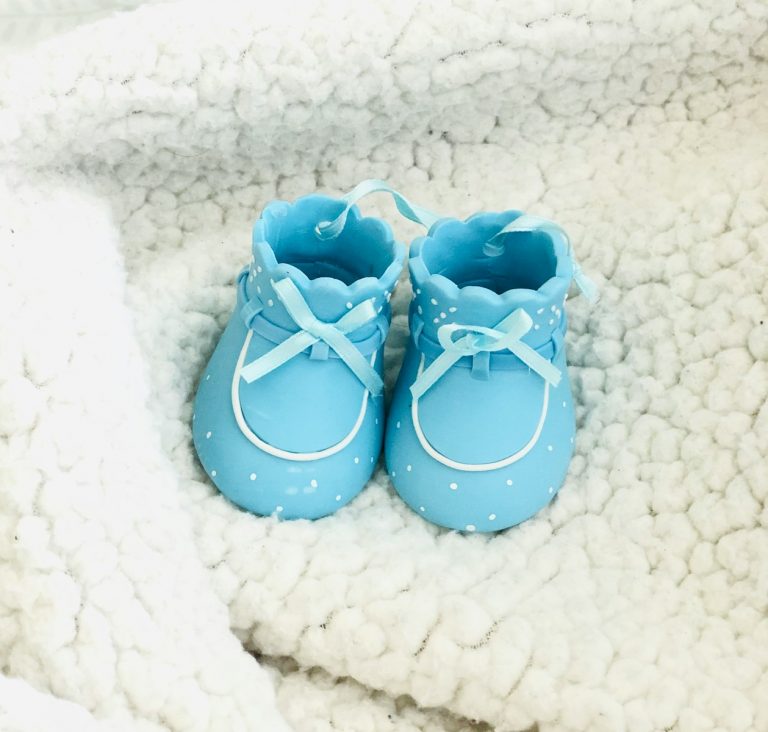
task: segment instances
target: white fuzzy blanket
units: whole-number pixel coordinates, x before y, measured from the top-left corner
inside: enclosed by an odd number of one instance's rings
[[[74,30],[7,60],[0,79],[0,657],[1,730],[466,730],[475,719],[499,730],[554,732],[765,732],[768,722],[768,8],[761,0],[435,0],[238,3],[178,1],[150,6]],[[569,345],[580,433],[569,479],[553,505],[533,520],[495,537],[463,536],[436,529],[409,512],[394,495],[382,470],[352,505],[319,522],[278,522],[241,513],[215,492],[195,460],[190,439],[190,404],[199,374],[234,304],[233,276],[248,258],[250,225],[269,198],[347,189],[363,177],[385,177],[423,205],[453,216],[516,206],[557,219],[571,233],[584,268],[603,286],[599,307],[572,300]],[[402,282],[388,356],[391,380],[406,336],[407,282]],[[395,221],[404,239],[415,231]]]

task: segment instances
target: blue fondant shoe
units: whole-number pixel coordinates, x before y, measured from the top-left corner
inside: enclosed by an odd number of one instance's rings
[[[572,454],[574,438],[574,412],[563,343],[566,330],[565,301],[574,277],[588,296],[597,295],[593,284],[577,269],[567,237],[557,225],[514,211],[478,214],[465,221],[443,219],[412,244],[409,261],[414,295],[410,311],[411,336],[389,415],[386,439],[386,462],[396,490],[411,508],[433,523],[462,531],[498,531],[527,519],[551,501],[564,480]]]
[[[384,425],[382,390],[382,351],[390,320],[389,298],[404,264],[405,246],[395,241],[388,225],[377,219],[362,218],[357,208],[345,200],[312,194],[291,204],[278,201],[268,205],[253,230],[253,260],[237,279],[237,306],[202,377],[194,404],[193,439],[200,461],[218,489],[237,505],[261,515],[276,514],[283,518],[315,518],[330,514],[358,494],[370,477],[380,451]],[[344,218],[332,231],[324,221]]]

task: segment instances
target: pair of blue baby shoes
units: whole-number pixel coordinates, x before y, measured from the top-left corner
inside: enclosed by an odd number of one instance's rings
[[[253,229],[252,263],[237,278],[237,306],[201,379],[194,407],[193,440],[202,465],[221,492],[238,505],[256,514],[315,519],[332,513],[360,493],[373,471],[386,433],[386,463],[396,491],[415,512],[435,524],[462,531],[498,531],[526,520],[549,502],[563,483],[573,449],[575,421],[564,346],[567,292],[573,279],[590,298],[595,287],[578,269],[566,234],[556,224],[514,211],[475,214],[464,221],[440,217],[412,204],[382,181],[365,181],[341,199],[318,195],[268,204]],[[356,201],[374,191],[390,192],[403,216],[424,225],[429,233],[411,243],[409,265],[414,294],[409,315],[411,335],[388,415],[385,420],[382,373],[383,349],[391,318],[390,301],[407,253],[384,220],[361,217]]]

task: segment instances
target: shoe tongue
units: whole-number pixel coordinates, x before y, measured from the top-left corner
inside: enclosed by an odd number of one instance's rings
[[[368,277],[347,285],[341,281],[330,277],[322,277],[310,280],[295,266],[276,262],[259,247],[254,247],[254,254],[249,270],[245,285],[249,300],[256,298],[263,304],[262,315],[273,324],[296,333],[299,328],[274,288],[273,283],[287,277],[293,281],[315,317],[324,322],[335,322],[357,305],[367,300],[371,301],[377,314],[389,315],[389,302],[390,294],[376,278]],[[375,330],[377,324],[372,320],[355,333],[355,337],[365,337]]]
[[[494,328],[511,313],[521,308],[530,316],[533,324],[521,340],[534,348],[541,346],[550,340],[555,329],[562,326],[564,315],[565,287],[554,287],[544,291],[518,289],[499,294],[485,288],[472,286],[458,289],[444,278],[431,278],[416,289],[412,313],[423,321],[423,333],[432,340],[437,341],[439,328],[447,324],[456,324]]]

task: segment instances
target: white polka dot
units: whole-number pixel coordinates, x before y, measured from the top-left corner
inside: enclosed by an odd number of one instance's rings
[[[383,304],[381,307],[380,305],[378,309],[377,310],[377,314],[379,314],[381,313],[383,309]]]
[[[513,485],[513,481],[511,479],[507,479],[506,482],[506,483],[508,486],[512,486]]]
[[[249,477],[251,481],[255,481],[257,477],[256,473],[251,473]]]
[[[412,471],[412,465],[408,464],[406,468],[407,471],[410,472]]]
[[[392,294],[391,292],[387,292],[386,295],[386,301],[389,302],[391,301]]]
[[[357,464],[359,464],[360,460],[359,457],[355,457],[354,459],[354,463]]]
[[[317,489],[318,483],[316,479],[312,479],[310,482],[310,486]]]
[[[434,298],[430,298],[432,299],[430,301],[432,305],[437,305],[438,303],[438,301]]]
[[[561,312],[559,309],[556,309],[555,313],[556,317],[560,318]]]
[[[374,461],[374,457],[371,457],[370,460],[370,461],[373,465]]]
[[[396,426],[397,429],[400,429],[401,425],[401,422],[399,421],[397,421]]]
[[[572,436],[570,439],[570,443],[572,444],[574,443],[574,439]]]
[[[248,279],[252,282],[254,278],[254,275],[252,274],[250,274]]]
[[[210,380],[210,374],[207,374],[205,378],[206,382],[208,380]]]
[[[341,499],[341,495],[336,495],[335,499],[336,501],[340,501]]]
[[[457,311],[457,307],[450,307],[449,310],[449,312],[453,313]]]
[[[470,532],[474,532],[476,530],[476,526],[472,524],[468,524],[467,526],[466,524],[466,531]]]
[[[556,312],[557,308],[556,305],[552,305],[550,309],[552,313]]]
[[[268,299],[267,304],[270,308],[271,307],[274,305],[274,301],[272,299]]]
[[[551,485],[548,490],[549,495],[554,493],[554,489]]]
[[[419,510],[422,512],[426,511],[424,506],[420,506]]]
[[[350,303],[349,300],[346,304],[347,309],[352,309],[353,305],[351,301]]]
[[[216,477],[217,473],[216,469],[211,471],[211,476],[214,477]]]
[[[261,266],[257,266],[256,268],[258,273],[261,273],[263,271]]]
[[[548,323],[550,326],[554,324],[555,320],[553,319],[549,319]]]
[[[262,291],[260,286],[258,284],[257,287],[257,293],[260,294],[261,294]]]
[[[536,330],[540,329],[540,325],[539,324],[535,324],[534,327],[535,331]]]
[[[393,470],[391,473],[391,477],[394,478],[396,477],[396,472]]]
[[[568,402],[564,401],[562,403],[563,408],[566,408],[567,407],[567,403]]]
[[[277,513],[279,513],[283,511],[283,506],[279,505],[275,509]]]
[[[453,490],[457,490],[458,486],[459,485],[455,482],[453,482],[449,484],[450,489]]]
[[[378,418],[375,418],[375,424],[379,425],[378,424],[379,422]]]
[[[440,318],[443,319],[444,319],[448,316],[447,315],[445,312],[441,312],[440,314]]]
[[[488,518],[490,521],[494,521],[496,519],[496,515],[495,513],[491,513],[488,517]]]
[[[544,308],[541,308],[537,310],[536,313],[540,315],[541,314],[544,312]]]
[[[553,447],[552,445],[548,445],[547,448],[547,450],[551,452],[552,450],[553,452]]]
[[[417,288],[416,290],[416,294],[419,295],[421,294],[421,289]]]
[[[435,324],[439,323],[439,318],[435,317],[433,320],[433,321]]]
[[[423,313],[423,309],[420,304],[417,307],[417,311],[419,315],[422,315]]]
[[[210,439],[212,435],[212,432],[210,431],[209,430],[206,434],[206,439]]]

